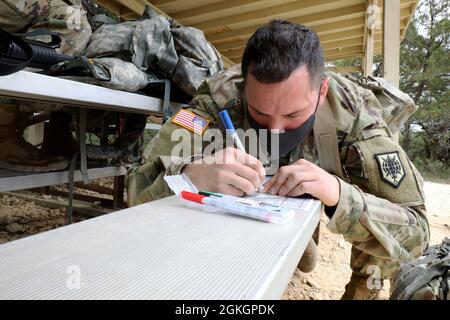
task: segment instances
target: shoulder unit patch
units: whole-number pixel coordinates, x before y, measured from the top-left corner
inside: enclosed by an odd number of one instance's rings
[[[381,177],[384,181],[390,184],[396,188],[399,187],[405,176],[405,172],[399,156],[399,152],[398,151],[394,152],[378,154],[374,154],[377,161]]]
[[[202,135],[208,125],[210,121],[190,111],[185,110],[181,109],[175,116],[172,120],[172,122],[181,126],[197,134]]]

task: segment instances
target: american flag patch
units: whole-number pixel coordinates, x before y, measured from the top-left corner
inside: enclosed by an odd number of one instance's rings
[[[200,116],[199,116],[192,112],[185,110],[180,110],[175,116],[172,120],[172,122],[181,126],[197,134],[202,135],[208,125],[210,121]]]

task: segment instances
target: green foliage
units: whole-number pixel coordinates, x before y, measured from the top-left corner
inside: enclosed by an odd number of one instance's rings
[[[354,59],[342,59],[333,61],[333,65],[337,67],[346,66],[356,66],[361,64],[361,59],[357,58],[352,58]]]
[[[410,159],[421,173],[427,180],[433,180],[439,182],[450,182],[450,167],[447,163],[437,160],[433,160],[428,154],[430,153],[430,149],[429,145],[426,140],[426,136],[424,132],[420,132],[415,134],[409,145],[408,154]],[[400,137],[400,142],[403,143],[404,137]]]
[[[401,46],[400,59],[401,63],[400,68],[401,75],[400,88],[411,96],[419,107],[418,111],[412,116],[403,130],[402,145],[417,166],[426,173],[438,176],[449,176],[450,166],[450,107],[449,103],[450,73],[450,23],[448,15],[449,1],[423,0],[418,7]],[[423,131],[418,132],[412,130],[412,124],[419,125]]]

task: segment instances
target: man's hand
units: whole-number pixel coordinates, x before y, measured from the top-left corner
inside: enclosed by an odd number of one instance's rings
[[[264,191],[273,194],[277,194],[283,196],[298,196],[307,193],[321,200],[326,206],[334,206],[338,203],[340,195],[340,187],[337,178],[327,172],[309,161],[302,159],[290,165],[281,167],[276,175],[266,183]]]
[[[246,153],[234,148],[227,148],[217,152],[210,156],[193,162],[185,167],[183,171],[198,189],[222,193],[230,195],[241,196],[245,194],[253,194],[260,186],[265,176],[265,171],[260,161],[254,157]]]

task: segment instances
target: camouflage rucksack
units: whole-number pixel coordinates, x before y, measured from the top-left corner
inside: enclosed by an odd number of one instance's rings
[[[356,78],[348,74],[344,75],[350,80],[357,83],[362,87],[372,91],[382,106],[382,117],[388,126],[392,133],[397,133],[401,127],[417,109],[417,107],[411,97],[394,86],[383,78],[379,77],[372,77],[372,76]]]
[[[374,77],[361,77],[357,78],[349,74],[339,74],[330,71],[328,75],[344,87],[350,87],[355,86],[360,87],[359,92],[366,89],[371,91],[377,99],[380,105],[380,109],[371,111],[378,112],[386,124],[389,132],[389,136],[393,137],[399,131],[401,127],[417,109],[417,107],[411,97],[406,94],[382,78]],[[342,167],[338,144],[337,131],[335,119],[336,115],[333,112],[327,99],[316,115],[316,121],[314,125],[315,138],[318,151],[320,167],[345,179]],[[351,133],[353,137],[358,136],[361,132],[354,132]],[[364,102],[362,102],[365,108]],[[357,129],[363,129],[358,127]]]
[[[107,83],[99,83],[111,88],[133,92],[144,88],[155,79],[170,78],[177,64],[178,58],[170,30],[170,24],[165,17],[157,15],[147,9],[142,18],[134,21],[101,25],[93,34],[87,47],[83,53],[89,58],[97,58],[91,61],[101,64],[110,71],[112,80]],[[136,77],[134,82],[138,85],[130,85],[129,80]]]
[[[403,264],[393,280],[391,288],[391,300],[450,300],[450,238],[445,238],[441,244],[430,247],[422,256],[415,260]]]
[[[224,69],[222,60],[220,54],[206,39],[202,31],[191,27],[185,27],[172,20],[171,31],[175,44],[176,50],[178,54],[178,62],[174,73],[172,77],[172,81],[185,92],[193,96],[196,93],[203,80],[212,76],[218,72]]]
[[[133,33],[134,33],[136,26],[139,22],[137,21],[128,21],[123,23],[113,24],[103,24],[93,33],[87,46],[83,53],[86,57],[91,58],[107,56],[114,56],[118,53],[125,52],[129,53],[131,46]]]
[[[133,53],[132,61],[136,66],[142,70],[157,70],[163,72],[167,77],[171,77],[174,71],[178,61],[178,57],[175,48],[173,39],[170,30],[170,22],[163,16],[159,15],[145,20],[137,24],[133,36],[131,49],[132,55]]]
[[[156,12],[151,8],[147,6],[141,19],[134,21],[129,21],[117,24],[104,24],[97,29],[92,36],[85,53],[88,58],[109,57],[119,57],[131,62],[140,70],[146,72],[161,72],[182,90],[189,95],[194,95],[203,80],[223,69],[223,62],[219,53],[205,38],[200,30],[190,27],[183,27],[174,20],[170,20]]]

